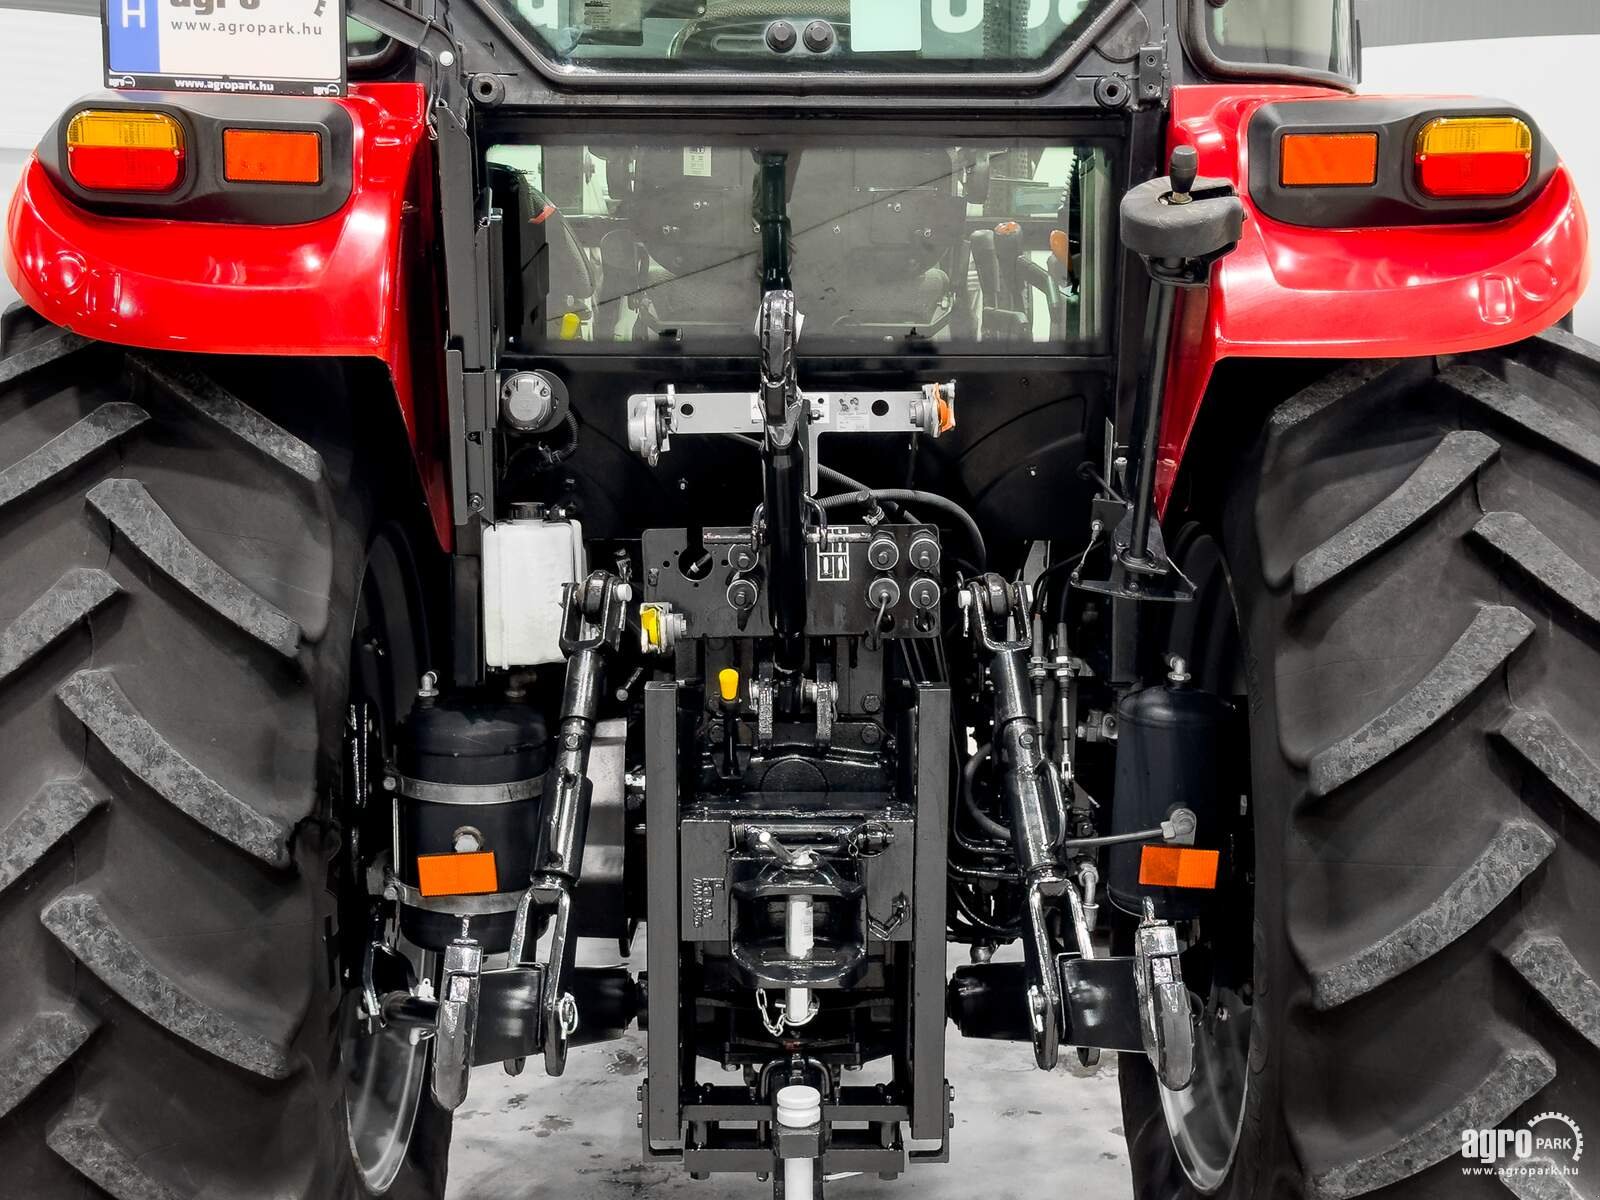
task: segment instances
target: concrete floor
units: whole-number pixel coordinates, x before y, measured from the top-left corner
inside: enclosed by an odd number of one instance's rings
[[[645,1037],[635,1032],[622,1041],[573,1049],[564,1076],[551,1081],[531,1062],[522,1076],[511,1079],[497,1067],[475,1070],[468,1100],[456,1117],[447,1200],[609,1200],[648,1193],[653,1200],[762,1200],[772,1189],[751,1177],[722,1175],[697,1183],[676,1166],[641,1164],[635,1089],[646,1072]],[[1049,1074],[1036,1071],[1028,1045],[966,1041],[949,1026],[947,1074],[957,1092],[950,1164],[913,1167],[896,1182],[857,1177],[829,1182],[828,1195],[842,1198],[968,1200],[975,1196],[1004,1200],[1036,1196],[1043,1180],[1053,1194],[1069,1190],[1081,1200],[1130,1200],[1131,1188],[1117,1092],[1115,1056],[1108,1053],[1095,1071],[1084,1071],[1070,1053],[1061,1067]]]

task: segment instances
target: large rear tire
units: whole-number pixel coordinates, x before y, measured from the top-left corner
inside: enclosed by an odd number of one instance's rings
[[[1276,408],[1250,458],[1226,475],[1224,502],[1203,515],[1220,543],[1243,637],[1240,658],[1251,707],[1255,849],[1254,957],[1247,1089],[1237,1114],[1214,1113],[1218,1129],[1239,1118],[1231,1165],[1202,1191],[1179,1157],[1149,1066],[1123,1059],[1124,1110],[1138,1197],[1423,1197],[1518,1196],[1543,1200],[1600,1195],[1595,1168],[1546,1140],[1528,1167],[1511,1157],[1463,1158],[1464,1131],[1530,1129],[1542,1141],[1600,1126],[1600,705],[1600,350],[1556,331],[1504,350],[1450,360],[1355,364],[1337,370]]]
[[[44,325],[28,314],[8,315],[0,378],[0,721],[0,941],[6,986],[0,993],[0,1192],[40,1200],[105,1194],[122,1199],[266,1196],[346,1200],[370,1195],[352,1161],[340,1052],[341,1016],[352,981],[337,862],[350,834],[344,749],[358,616],[373,608],[368,549],[391,499],[363,456],[353,421],[351,373],[341,365],[131,355]],[[433,1200],[442,1195],[450,1121],[425,1096],[390,1196]],[[405,629],[410,595],[389,599],[391,629]]]

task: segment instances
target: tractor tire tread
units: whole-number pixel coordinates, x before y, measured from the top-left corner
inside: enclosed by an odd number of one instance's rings
[[[48,1146],[75,1169],[115,1200],[183,1200],[178,1194],[143,1171],[133,1156],[107,1132],[88,1104],[80,1102],[53,1122],[46,1137]]]
[[[0,892],[15,883],[93,812],[105,803],[104,797],[75,780],[57,780],[46,783],[0,832]]]
[[[0,471],[0,509],[45,485],[89,458],[105,450],[149,419],[149,414],[136,403],[112,401],[91,412],[38,450]]]
[[[275,867],[289,866],[288,829],[232,793],[189,761],[135,709],[111,672],[104,668],[77,672],[60,686],[57,693],[64,706],[132,773],[179,810],[236,847]]]
[[[1306,596],[1399,539],[1444,504],[1500,452],[1498,442],[1474,430],[1449,433],[1400,487],[1347,527],[1302,557],[1294,567],[1294,589],[1296,596]]]
[[[62,1067],[78,1052],[94,1033],[99,1022],[73,1011],[45,1011],[36,1014],[0,1048],[0,1118],[4,1118],[48,1078]]]
[[[288,658],[296,656],[300,643],[300,630],[295,622],[212,560],[187,538],[138,480],[115,478],[102,481],[87,494],[87,501],[155,567],[201,603],[239,629]]]
[[[70,569],[0,632],[0,684],[121,592],[122,588],[110,574],[97,568],[81,567]]]
[[[1316,798],[1328,796],[1378,764],[1385,761],[1447,717],[1449,713],[1490,680],[1506,661],[1534,632],[1534,622],[1514,606],[1489,606],[1482,608],[1449,651],[1413,689],[1343,739],[1314,754],[1309,765],[1310,794]]]
[[[280,1080],[288,1076],[291,1065],[287,1052],[236,1018],[220,1012],[189,994],[181,985],[161,971],[109,915],[97,897],[88,893],[68,893],[57,898],[42,912],[42,922],[67,950],[123,999],[170,1032],[236,1066],[269,1079]]]

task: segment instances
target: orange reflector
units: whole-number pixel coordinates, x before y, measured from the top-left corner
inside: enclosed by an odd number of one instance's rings
[[[425,897],[495,893],[498,889],[494,852],[474,852],[449,854],[419,855],[417,859],[419,890]]]
[[[224,178],[231,182],[255,182],[314,185],[321,182],[320,136],[316,131],[301,130],[235,129],[230,128],[223,131],[224,159]]]
[[[1204,889],[1215,888],[1220,855],[1218,851],[1175,846],[1147,845],[1142,848],[1139,878],[1140,885]]]
[[[66,135],[67,169],[73,180],[85,189],[134,192],[164,192],[175,188],[182,178],[185,156],[183,129],[176,119],[165,113],[118,109],[80,111],[69,122]]]
[[[1475,117],[1471,118],[1439,118],[1429,122],[1417,136],[1416,153],[1419,186],[1431,197],[1501,197],[1516,194],[1528,181],[1532,173],[1533,133],[1528,125],[1516,117]]]
[[[1368,186],[1377,182],[1378,134],[1367,133],[1287,134],[1282,138],[1280,148],[1280,183],[1286,187]]]

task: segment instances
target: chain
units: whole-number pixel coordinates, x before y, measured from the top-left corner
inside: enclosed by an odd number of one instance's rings
[[[776,1016],[770,1018],[768,1014],[769,1004],[766,988],[756,987],[756,1003],[763,1024],[770,1035],[776,1039],[782,1039],[786,1028],[800,1028],[814,1019],[820,1009],[819,1005],[813,1004],[810,1012],[803,1020],[795,1021],[788,1017],[786,1005],[783,1001],[772,1002],[771,1007]]]
[[[777,1017],[771,1018],[768,1014],[768,1000],[766,988],[756,987],[756,1003],[763,1024],[772,1037],[779,1040],[783,1037],[786,1020],[784,1003],[778,1002],[775,1006]]]

